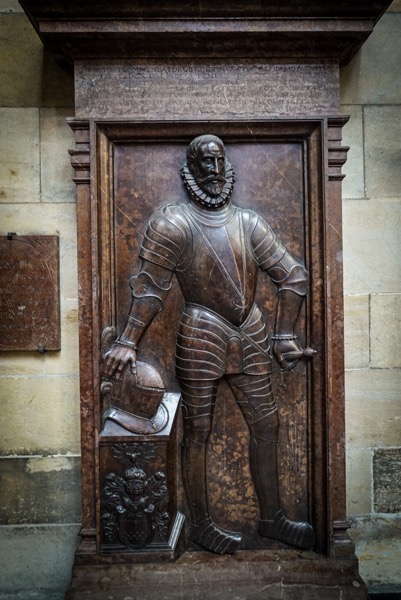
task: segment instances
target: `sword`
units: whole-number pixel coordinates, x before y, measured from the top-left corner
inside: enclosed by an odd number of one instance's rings
[[[283,358],[288,361],[298,360],[304,358],[313,358],[316,353],[317,355],[317,351],[312,348],[308,347],[306,349],[300,350],[287,352],[282,354]]]

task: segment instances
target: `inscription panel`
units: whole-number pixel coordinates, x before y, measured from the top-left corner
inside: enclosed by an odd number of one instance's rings
[[[37,350],[41,352],[60,349],[59,286],[59,236],[9,236],[0,236],[0,351],[24,351]]]
[[[77,62],[75,71],[76,83],[76,109],[78,117],[98,117],[129,116],[133,118],[203,118],[264,118],[268,115],[284,116],[298,114],[327,114],[338,112],[339,83],[337,66],[332,62],[303,64],[291,63],[273,64],[256,62],[248,60],[234,60],[229,64],[218,61],[206,64],[198,60],[157,61],[137,60],[135,64],[116,60]]]

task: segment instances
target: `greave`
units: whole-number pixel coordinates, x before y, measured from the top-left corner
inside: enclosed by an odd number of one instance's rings
[[[271,518],[280,509],[279,489],[277,459],[277,442],[265,440],[251,436],[249,453],[251,471],[260,507],[260,515],[262,520]]]
[[[207,448],[206,443],[197,442],[186,437],[183,442],[182,451],[182,474],[185,491],[191,517],[192,524],[198,524],[209,517],[208,507],[207,488],[206,470]]]
[[[313,529],[309,523],[301,521],[291,521],[281,509],[280,502],[278,472],[277,453],[278,443],[251,436],[250,447],[250,462],[253,479],[260,506],[260,520],[258,530],[259,535],[272,538],[303,549],[310,549],[314,543],[314,534]],[[271,432],[276,429],[278,434],[278,428],[270,428]],[[275,438],[269,434],[269,439]]]
[[[216,525],[210,517],[208,510],[208,499],[206,469],[207,453],[206,443],[202,443],[186,438],[183,445],[182,460],[183,480],[191,517],[191,523],[189,536],[191,540],[209,550],[220,554],[233,553],[238,547],[241,541],[240,534],[226,530]]]

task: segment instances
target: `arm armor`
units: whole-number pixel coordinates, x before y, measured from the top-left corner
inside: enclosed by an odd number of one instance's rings
[[[267,222],[261,217],[257,215],[253,211],[249,211],[250,216],[249,223],[251,230],[251,242],[254,258],[261,269],[267,272],[277,286],[279,293],[283,290],[290,290],[301,296],[305,296],[308,291],[308,273],[304,268],[286,249]]]
[[[262,270],[267,271],[283,257],[286,251],[285,247],[283,246],[274,232],[267,222],[261,217],[252,211],[249,211],[249,226],[251,230],[251,242],[253,254],[257,263]]]
[[[170,282],[173,272],[154,264],[144,261],[139,273],[130,279],[130,284],[133,297],[129,314],[127,317],[123,330],[117,341],[130,346],[136,347],[147,328],[157,313],[163,309],[164,301],[172,287]]]
[[[254,214],[251,239],[255,258],[261,269],[265,270],[276,284],[278,291],[274,332],[277,335],[293,336],[295,327],[304,297],[308,292],[308,286],[309,278],[306,270],[286,249],[268,224],[264,219]]]
[[[127,318],[122,332],[117,341],[126,345],[136,347],[147,328],[157,313],[163,309],[165,299],[171,287],[170,281],[175,270],[179,264],[183,252],[187,245],[188,231],[180,211],[175,205],[167,205],[155,213],[150,220],[141,246],[140,255],[143,261],[140,272],[131,278],[130,283],[133,297],[129,314]]]
[[[140,252],[140,257],[152,263],[173,271],[178,267],[184,251],[188,245],[188,237],[189,233],[188,226],[177,206],[173,205],[167,205],[153,215],[148,225],[142,244]]]
[[[132,296],[135,298],[147,298],[152,297],[160,300],[161,306],[159,310],[162,310],[164,304],[164,300],[171,288],[170,278],[171,280],[171,272],[165,275],[162,273],[157,273],[164,275],[164,280],[159,277],[160,281],[156,281],[148,271],[156,271],[155,266],[150,264],[146,271],[142,270],[130,279],[130,286],[132,290]]]
[[[277,286],[278,290],[274,331],[274,336],[286,335],[293,336],[295,327],[304,298],[308,292],[308,284],[309,280],[308,273],[303,266],[299,263],[286,251],[282,259],[267,271]]]
[[[272,267],[270,267],[267,271],[269,275],[277,286],[279,293],[285,290],[289,290],[300,296],[305,296],[308,292],[308,286],[309,280],[308,273],[303,266],[299,263],[286,250],[284,254]]]

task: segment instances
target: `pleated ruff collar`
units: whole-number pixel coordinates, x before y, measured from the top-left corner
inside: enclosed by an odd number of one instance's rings
[[[215,197],[208,194],[200,188],[186,163],[181,167],[181,175],[185,186],[192,200],[209,209],[216,209],[226,205],[232,195],[235,179],[235,175],[234,170],[230,163],[226,160],[225,176],[226,180],[220,195]]]

